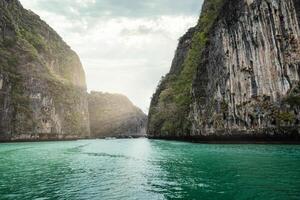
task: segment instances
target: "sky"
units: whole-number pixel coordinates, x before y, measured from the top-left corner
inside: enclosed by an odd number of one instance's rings
[[[157,86],[160,79],[169,71],[179,38],[191,27],[195,25],[199,16],[203,0],[20,0],[24,7],[33,11],[37,14],[53,28],[54,28],[79,56],[83,65],[86,74],[88,91],[98,91],[114,93],[120,93],[125,95],[146,113],[148,112],[151,98]]]

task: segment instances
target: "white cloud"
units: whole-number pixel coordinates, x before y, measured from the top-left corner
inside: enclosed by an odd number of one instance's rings
[[[81,6],[85,6],[86,7],[92,5],[90,4],[95,4],[96,2],[96,0],[78,0],[74,1],[79,5]]]
[[[166,15],[141,17],[137,18],[120,16],[112,17],[81,17],[78,8],[70,7],[70,11],[77,17],[72,18],[63,14],[58,14],[47,10],[47,8],[41,9],[36,0],[21,0],[25,7],[31,9],[38,14],[63,37],[66,42],[78,53],[84,66],[86,72],[88,89],[118,93],[122,93],[128,96],[132,101],[146,112],[149,106],[151,97],[161,76],[168,72],[179,37],[190,27],[196,24],[197,14],[193,15]],[[76,0],[74,5],[77,4],[86,7],[90,4],[95,4],[97,0]]]

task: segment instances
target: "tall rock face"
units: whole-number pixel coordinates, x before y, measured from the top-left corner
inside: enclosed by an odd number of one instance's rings
[[[177,52],[183,48],[183,44],[191,43],[185,52],[177,74],[172,71],[163,79],[152,101],[149,116],[148,134],[153,137],[191,138],[208,139],[236,139],[240,140],[247,139],[271,139],[280,140],[300,138],[299,124],[300,92],[299,78],[300,72],[300,30],[299,26],[300,0],[220,0],[208,1],[204,2],[201,16],[191,39],[187,38],[184,43],[180,42]],[[173,60],[177,60],[178,52]]]
[[[82,66],[78,57],[53,29],[32,12],[23,8],[18,0],[1,0],[0,3],[0,111],[0,140],[27,140],[70,139],[88,137],[90,133],[89,126],[89,118],[85,76]]]
[[[140,109],[133,105],[127,97],[119,94],[113,94],[97,92],[91,92],[88,99],[89,105],[90,120],[91,132],[92,137],[96,138],[113,137],[125,138],[128,137],[139,137],[146,136],[146,131],[147,117]]]

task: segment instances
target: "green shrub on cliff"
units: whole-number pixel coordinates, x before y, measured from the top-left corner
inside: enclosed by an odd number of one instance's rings
[[[21,29],[20,31],[21,37],[25,39],[39,52],[46,49],[47,47],[45,40],[44,40],[40,34],[35,33],[28,31],[24,29]]]
[[[286,99],[288,100],[286,100],[289,105],[294,106],[300,106],[300,95],[291,95]]]
[[[16,40],[11,38],[12,39],[6,39],[3,41],[3,45],[5,48],[9,48],[13,47],[16,43]]]
[[[288,112],[279,112],[277,115],[277,120],[278,120],[280,124],[285,123],[291,124],[294,123],[294,122],[296,118],[294,113]]]

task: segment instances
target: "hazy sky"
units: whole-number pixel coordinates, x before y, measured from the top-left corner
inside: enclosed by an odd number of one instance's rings
[[[169,71],[172,59],[178,42],[178,38],[186,32],[188,28],[195,25],[198,18],[203,0],[20,0],[25,8],[32,10],[36,13],[59,33],[68,44],[77,52],[81,59],[86,73],[88,90],[92,90],[125,94],[138,106],[147,112],[150,103],[150,99],[161,77]]]

